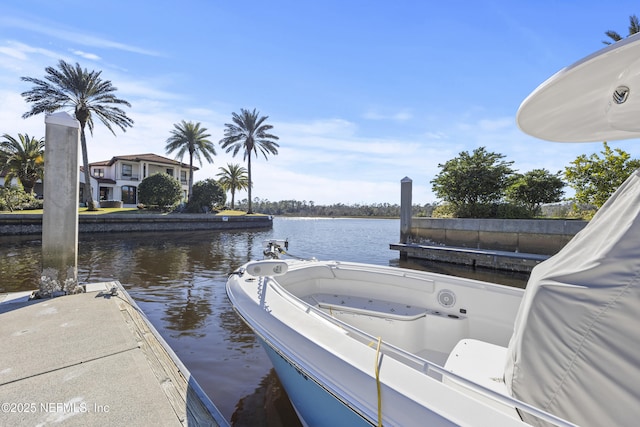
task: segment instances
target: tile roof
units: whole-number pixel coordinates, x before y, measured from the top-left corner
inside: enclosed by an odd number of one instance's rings
[[[189,165],[181,162],[151,153],[144,154],[140,154],[126,155],[115,156],[108,160],[90,163],[90,166],[109,166],[113,165],[116,161],[121,160],[135,162],[147,161],[148,162],[166,164],[178,166],[189,169]],[[200,169],[193,165],[193,170],[196,171]]]

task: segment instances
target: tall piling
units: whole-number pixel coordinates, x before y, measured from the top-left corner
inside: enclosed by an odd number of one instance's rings
[[[400,243],[404,244],[409,243],[412,223],[412,180],[408,177],[406,177],[401,180],[401,198],[400,221]],[[400,252],[400,259],[406,259],[407,257],[406,252]]]
[[[79,122],[68,114],[62,112],[45,116],[45,151],[44,194],[42,232],[42,272],[39,292],[39,296],[53,296],[66,293],[75,293],[79,290],[77,272],[79,183]]]

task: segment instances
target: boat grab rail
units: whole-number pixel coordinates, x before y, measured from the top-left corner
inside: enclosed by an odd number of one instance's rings
[[[448,377],[493,400],[525,412],[559,427],[580,427],[575,424],[556,416],[528,403],[500,393],[452,372],[435,363],[408,352],[382,340],[380,343],[379,352],[417,370],[426,374],[433,372],[442,375],[441,383],[444,377]],[[262,277],[265,285],[269,285],[272,291],[278,294],[303,311],[316,315],[345,331],[349,336],[370,347],[378,344],[379,338],[358,329],[345,322],[335,318],[318,308],[303,301],[285,289],[272,277]]]

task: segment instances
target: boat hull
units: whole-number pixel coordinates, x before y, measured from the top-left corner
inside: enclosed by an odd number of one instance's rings
[[[523,290],[429,273],[352,263],[294,261],[287,264],[284,275],[277,277],[252,277],[242,269],[231,275],[227,283],[227,293],[236,311],[253,330],[267,353],[303,424],[315,426],[354,425],[431,425],[435,426],[476,425],[524,426],[513,407],[487,404],[443,378],[450,375],[443,367],[444,358],[435,363],[426,359],[427,355],[439,355],[451,350],[458,339],[476,336],[495,339],[503,346],[507,344],[510,330]],[[403,348],[415,342],[418,347],[409,351]],[[426,343],[435,345],[428,350],[419,351]],[[482,396],[492,393],[480,387]],[[499,310],[488,302],[497,302]],[[454,337],[437,337],[437,333]],[[345,295],[335,294],[341,289]]]
[[[365,427],[373,425],[353,411],[347,404],[330,393],[307,374],[297,367],[276,349],[260,339],[260,343],[265,350],[277,374],[280,381],[283,385],[300,420],[306,426],[319,426],[323,425],[332,426],[345,425],[357,427],[361,426]]]

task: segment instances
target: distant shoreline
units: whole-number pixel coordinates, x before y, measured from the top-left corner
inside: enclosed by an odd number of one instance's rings
[[[398,216],[368,216],[346,215],[342,216],[332,215],[303,215],[293,213],[289,214],[284,214],[274,215],[274,216],[286,218],[310,218],[333,219],[398,219],[399,221],[400,217]]]

